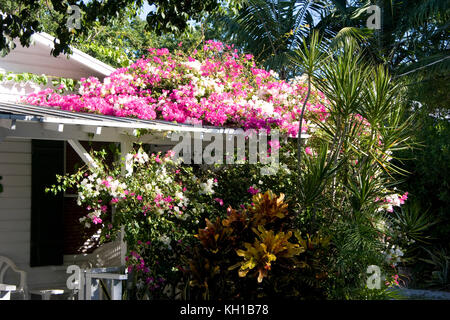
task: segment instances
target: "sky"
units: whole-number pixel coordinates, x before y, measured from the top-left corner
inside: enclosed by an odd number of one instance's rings
[[[148,12],[156,10],[156,6],[152,4],[153,5],[149,5],[148,2],[145,2],[144,7],[143,5],[142,11],[139,16],[141,19],[145,21],[147,16]]]

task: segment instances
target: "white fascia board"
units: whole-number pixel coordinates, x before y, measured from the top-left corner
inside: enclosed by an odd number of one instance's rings
[[[236,134],[243,131],[239,129],[227,128],[209,128],[193,126],[185,126],[165,124],[159,123],[151,124],[136,122],[132,122],[100,121],[80,119],[71,119],[52,117],[46,117],[41,119],[41,122],[46,123],[52,123],[74,125],[81,125],[85,127],[109,127],[121,129],[145,129],[159,131],[169,131],[192,132],[214,133],[219,134]]]
[[[78,62],[83,65],[100,73],[106,76],[108,76],[117,69],[112,67],[89,55],[75,48],[71,47],[73,53],[68,57]],[[43,45],[50,48],[54,48],[54,42],[56,38],[44,32],[39,33],[32,34],[33,41],[38,44]],[[57,42],[60,40],[56,40]]]
[[[111,131],[115,131],[114,136],[119,136],[124,134],[135,135],[136,129],[144,129],[159,132],[185,132],[219,134],[238,135],[244,133],[243,129],[235,128],[218,128],[191,126],[187,126],[173,125],[161,123],[150,124],[137,122],[129,123],[131,122],[102,121],[79,119],[72,119],[53,117],[47,117],[43,118],[32,116],[10,115],[0,116],[0,119],[17,120],[22,124],[41,123],[49,129],[54,128],[61,128],[61,126],[66,125],[73,127],[77,127],[80,134],[90,133],[99,137],[104,135],[104,129],[108,128],[109,135],[111,135]],[[311,136],[308,134],[301,134],[302,138],[306,139]]]
[[[106,76],[108,76],[115,71],[117,69],[104,63],[99,60],[98,60],[75,48],[72,48],[73,53],[70,56],[70,58],[88,67],[93,69],[98,72]]]
[[[101,135],[102,131],[102,127],[100,126],[94,127],[96,126],[83,126],[82,124],[81,129],[82,131],[93,134],[100,135]]]
[[[103,129],[101,135],[90,134],[82,130],[82,127],[77,125],[65,125],[62,132],[55,130],[47,129],[42,122],[34,121],[19,121],[16,122],[16,129],[13,130],[0,126],[0,137],[6,138],[9,137],[14,138],[33,139],[56,140],[67,140],[90,141],[119,142],[124,139],[124,135],[116,128],[107,127]],[[161,135],[146,135],[135,139],[144,143],[157,144],[174,144],[172,141]]]

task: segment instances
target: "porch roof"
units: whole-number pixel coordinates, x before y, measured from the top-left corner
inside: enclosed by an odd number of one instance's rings
[[[66,111],[51,107],[38,106],[0,101],[0,137],[15,137],[37,139],[70,140],[68,139],[119,142],[127,137],[147,143],[164,144],[176,144],[168,138],[167,132],[191,132],[231,134],[236,133],[237,129],[206,126],[197,126],[189,124],[174,123],[161,120],[146,120],[88,113]],[[150,134],[138,138],[136,132],[140,129],[148,130]]]

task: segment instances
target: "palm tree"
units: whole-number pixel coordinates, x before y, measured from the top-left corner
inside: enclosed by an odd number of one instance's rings
[[[336,0],[329,0],[321,17],[321,21],[316,27],[327,37],[337,37],[342,35],[343,31],[348,31],[351,27],[355,34],[362,35],[363,32],[368,32],[366,24],[368,16],[367,11],[368,7],[375,4],[381,8],[381,30],[376,31],[370,42],[365,44],[367,51],[366,53],[370,52],[376,63],[383,63],[389,67],[392,72],[398,76],[423,67],[444,68],[448,71],[449,63],[448,59],[449,53],[448,33],[450,9],[446,0],[411,0],[407,1],[401,0],[382,0],[372,1],[368,0],[348,1],[348,5],[341,5],[346,1]]]
[[[411,97],[422,102],[428,103],[433,109],[437,107],[450,108],[447,104],[449,88],[450,50],[448,38],[450,9],[446,0],[375,0],[357,0],[353,1],[335,0],[328,0],[325,5],[319,23],[315,26],[328,41],[329,45],[333,45],[350,36],[359,40],[359,45],[364,48],[364,55],[369,64],[376,65],[381,63],[386,66],[395,78],[400,78],[408,84]],[[367,29],[367,8],[374,3],[381,8],[381,29],[375,31]]]
[[[450,61],[448,34],[450,10],[446,0],[327,0],[320,1],[305,0],[246,0],[245,5],[236,13],[230,11],[220,17],[214,16],[212,21],[215,30],[221,29],[222,40],[232,42],[247,52],[253,53],[258,63],[279,73],[281,79],[285,79],[305,71],[289,61],[299,47],[305,37],[308,42],[313,30],[318,30],[326,45],[338,47],[342,41],[346,41],[350,39],[363,49],[362,54],[368,63],[372,65],[384,64],[395,78],[401,78],[408,82],[411,93],[421,92],[421,96],[414,99],[422,101],[432,101],[445,108],[446,95],[430,96],[430,90],[438,85],[440,89],[431,91],[448,92]],[[367,28],[368,7],[375,4],[381,8],[381,30],[371,30]]]
[[[315,22],[315,17],[318,17],[323,5],[322,1],[300,0],[249,0],[243,8],[236,14],[227,14],[220,17],[215,16],[215,23],[225,27],[223,38],[235,44],[240,47],[245,51],[253,53],[256,61],[267,68],[277,71],[281,79],[285,79],[290,76],[295,72],[294,68],[290,62],[290,56],[294,49],[298,48],[301,43],[302,38],[308,37]]]

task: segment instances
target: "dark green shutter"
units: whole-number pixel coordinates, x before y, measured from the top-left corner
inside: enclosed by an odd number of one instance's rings
[[[51,193],[46,193],[44,189],[56,183],[56,175],[64,173],[64,141],[40,140],[32,140],[32,190],[31,213],[31,237],[30,260],[30,266],[63,265],[63,194],[59,193],[55,195]]]

